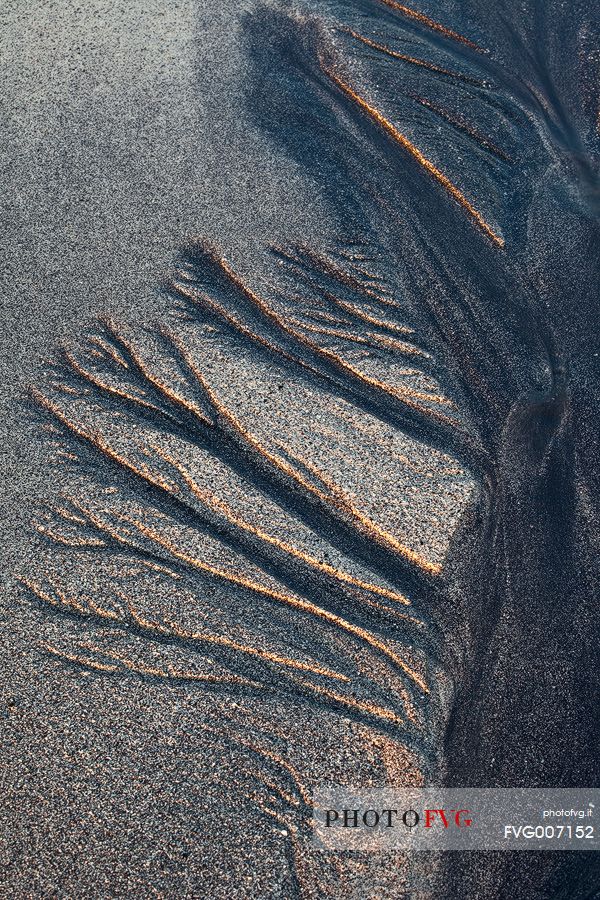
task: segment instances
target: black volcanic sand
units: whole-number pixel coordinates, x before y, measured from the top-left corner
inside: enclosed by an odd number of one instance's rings
[[[598,342],[594,330],[598,279],[597,28],[588,5],[434,3],[415,11],[384,0],[306,3],[298,15],[272,4],[95,5],[84,11],[49,3],[34,13],[7,8],[8,91],[5,305],[4,402],[17,419],[5,432],[7,519],[5,629],[3,895],[20,896],[592,898],[600,893],[600,872],[593,855],[520,853],[414,858],[321,854],[310,847],[311,792],[324,781],[359,785],[592,786],[598,782],[597,435]]]

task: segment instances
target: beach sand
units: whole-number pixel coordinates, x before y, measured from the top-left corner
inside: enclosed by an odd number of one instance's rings
[[[63,2],[5,5],[2,14],[8,124],[1,136],[9,192],[3,210],[2,351],[4,566],[2,653],[2,897],[436,897],[451,883],[471,897],[501,897],[524,872],[533,898],[537,870],[492,859],[454,866],[452,860],[323,854],[311,847],[311,794],[322,783],[407,786],[442,782],[499,785],[593,779],[596,763],[584,750],[568,774],[556,739],[540,762],[534,753],[548,720],[558,733],[565,720],[585,746],[584,700],[572,685],[573,633],[593,635],[596,621],[589,595],[575,585],[580,561],[593,573],[592,541],[574,550],[587,478],[572,464],[566,350],[578,364],[590,350],[584,321],[566,324],[549,288],[568,289],[560,252],[578,266],[560,219],[568,207],[571,234],[588,236],[586,180],[570,206],[547,187],[550,165],[573,137],[551,144],[512,71],[516,41],[488,14],[429,9],[458,30],[394,3],[309,3],[321,23],[258,3],[96,3],[75,8]],[[555,695],[543,685],[547,653],[565,644]],[[502,752],[503,734],[525,738],[522,756]],[[520,544],[531,531],[534,550],[520,558]],[[557,593],[569,601],[560,619],[553,605]],[[532,691],[525,676],[531,666],[541,676]],[[580,284],[590,283],[581,251]],[[572,438],[587,447],[589,431]]]

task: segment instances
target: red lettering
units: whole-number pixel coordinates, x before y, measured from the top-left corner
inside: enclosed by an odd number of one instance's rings
[[[436,815],[440,818],[443,824],[444,828],[448,828],[449,823],[444,809],[425,809],[425,828],[429,828],[433,825]]]

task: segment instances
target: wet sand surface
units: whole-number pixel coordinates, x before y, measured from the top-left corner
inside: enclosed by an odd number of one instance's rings
[[[106,680],[64,667],[38,648],[41,617],[24,598],[10,574],[40,567],[29,529],[33,502],[48,493],[47,457],[37,431],[21,404],[26,386],[37,378],[58,343],[71,340],[98,314],[109,313],[127,321],[143,322],[159,314],[167,302],[158,289],[186,235],[211,235],[249,260],[266,241],[281,239],[283,226],[303,234],[321,231],[327,213],[290,162],[273,152],[244,114],[241,102],[245,65],[237,36],[243,3],[91,3],[77,9],[61,1],[28,7],[19,2],[3,4],[3,149],[6,192],[3,203],[2,352],[4,563],[5,580],[2,603],[2,895],[7,896],[151,896],[167,891],[170,896],[247,896],[250,891],[285,895],[287,865],[282,842],[257,823],[255,809],[239,786],[240,750],[218,743],[197,726],[231,705],[221,698],[136,680]]]
[[[2,136],[5,160],[2,377],[6,588],[2,603],[3,828],[0,846],[5,896],[441,897],[448,884],[462,897],[592,897],[597,872],[533,855],[528,860],[328,856],[310,849],[310,792],[319,784],[591,785],[597,783],[596,504],[593,304],[598,262],[592,73],[594,26],[583,3],[557,45],[558,5],[548,22],[538,4],[497,17],[492,9],[433,3],[422,13],[392,2],[307,3],[301,16],[265,3],[43,4],[33,12],[17,2],[3,9],[8,126]]]

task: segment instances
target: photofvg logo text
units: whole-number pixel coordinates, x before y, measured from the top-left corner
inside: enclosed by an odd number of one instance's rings
[[[587,840],[594,840],[596,827],[587,821],[581,821],[591,819],[594,815],[595,806],[594,802],[589,802],[587,809],[542,809],[542,823],[534,825],[515,825],[511,824],[505,825],[505,838],[522,838],[526,840]]]
[[[336,809],[329,809],[325,811],[325,827],[329,828],[333,826],[348,828],[356,828],[363,827],[368,829],[404,827],[410,831],[420,825],[425,828],[431,828],[437,825],[444,828],[455,827],[469,827],[473,824],[469,809],[444,808],[426,809],[419,811],[413,808],[401,810],[396,808],[372,809],[363,810],[359,808],[351,809],[345,808],[340,810]]]
[[[594,824],[594,813],[600,798],[600,789],[455,789],[433,788],[394,790],[390,789],[366,790],[337,786],[327,786],[315,791],[313,830],[316,844],[322,848],[383,851],[394,848],[411,850],[526,849],[584,850],[600,849],[600,828]]]

